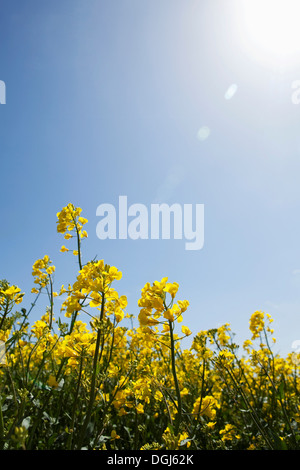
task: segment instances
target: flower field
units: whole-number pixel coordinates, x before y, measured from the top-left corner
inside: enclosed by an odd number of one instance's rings
[[[300,448],[300,401],[299,358],[295,353],[283,358],[272,353],[273,333],[271,316],[261,311],[253,312],[249,322],[249,338],[241,346],[234,344],[229,323],[219,328],[191,333],[186,321],[189,302],[179,297],[179,284],[166,278],[142,286],[139,305],[138,327],[134,327],[132,315],[126,311],[127,298],[116,290],[123,273],[101,260],[83,261],[83,249],[88,237],[85,227],[87,220],[81,216],[81,209],[69,204],[57,214],[57,233],[65,239],[61,252],[72,251],[78,260],[79,269],[74,283],[56,289],[54,282],[55,267],[47,255],[36,261],[32,267],[34,302],[28,311],[23,307],[24,295],[19,287],[4,280],[0,281],[0,341],[5,347],[0,366],[0,449],[5,450],[17,449],[36,450],[186,450],[275,450]],[[38,309],[39,296],[43,292],[49,297],[48,308],[35,323],[31,324],[30,315],[33,308]],[[181,349],[181,339],[193,334],[191,348]],[[125,317],[132,327],[123,327]]]

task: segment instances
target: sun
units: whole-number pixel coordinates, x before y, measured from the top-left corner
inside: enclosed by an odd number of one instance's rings
[[[300,64],[300,0],[240,0],[237,2],[238,8],[237,19],[241,39],[248,51],[256,59],[267,64],[275,65],[282,64],[286,66]]]

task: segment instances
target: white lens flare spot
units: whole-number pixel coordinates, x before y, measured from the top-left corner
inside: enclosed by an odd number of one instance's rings
[[[202,126],[198,131],[197,136],[198,140],[203,141],[207,139],[210,135],[211,132],[209,127],[205,126]]]
[[[230,100],[235,95],[237,91],[237,87],[238,88],[236,84],[232,84],[227,90],[224,96],[224,97],[226,100]]]

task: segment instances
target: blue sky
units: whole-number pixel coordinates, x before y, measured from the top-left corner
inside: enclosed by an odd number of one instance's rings
[[[292,350],[292,343],[300,338],[300,229],[299,216],[300,132],[300,105],[292,104],[292,81],[300,79],[300,60],[290,64],[263,60],[249,50],[237,8],[238,1],[120,0],[70,0],[43,2],[36,0],[2,0],[0,12],[0,79],[6,83],[6,104],[0,106],[1,190],[1,224],[0,275],[26,292],[24,307],[29,307],[33,297],[30,292],[32,286],[31,267],[36,259],[48,254],[56,267],[56,287],[75,281],[77,265],[74,255],[58,252],[64,241],[56,231],[56,213],[69,202],[81,207],[89,222],[87,226],[89,237],[84,246],[84,261],[96,256],[123,271],[123,277],[116,287],[120,294],[128,295],[128,313],[138,314],[137,302],[143,285],[166,276],[180,284],[178,299],[189,299],[190,305],[183,321],[194,333],[229,322],[239,343],[248,336],[249,316],[257,309],[272,314],[277,341],[273,351],[285,354]],[[149,206],[154,202],[205,205],[205,242],[202,251],[185,251],[183,240],[99,240],[96,235],[96,208],[103,203],[118,205],[119,195],[128,195],[128,204],[139,203]],[[210,129],[209,137],[201,141],[198,132],[204,125]],[[42,304],[32,312],[32,322],[43,314]],[[237,86],[234,96],[225,100],[226,91],[233,85]]]

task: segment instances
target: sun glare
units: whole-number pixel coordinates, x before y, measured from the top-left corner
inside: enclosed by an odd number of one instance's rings
[[[241,38],[245,46],[256,59],[265,63],[289,65],[300,63],[300,0],[240,0],[238,4],[239,11],[237,17]]]

